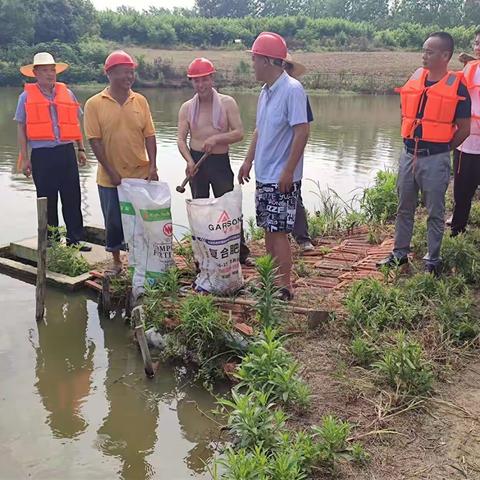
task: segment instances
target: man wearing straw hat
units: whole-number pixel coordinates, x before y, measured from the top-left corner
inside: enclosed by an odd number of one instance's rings
[[[306,252],[315,250],[308,230],[308,225],[306,211],[303,202],[301,190],[298,197],[295,221],[293,228],[292,235],[302,251]],[[299,78],[305,74],[306,68],[304,65],[293,59],[290,53],[288,53],[284,63],[285,71],[293,78],[299,80]],[[309,100],[307,95],[306,110],[307,108],[307,120],[310,124],[314,119],[313,114]]]
[[[21,73],[27,77],[36,79],[36,83],[26,83],[24,92],[20,95],[14,119],[18,122],[18,139],[20,151],[19,165],[26,176],[32,175],[35,184],[38,197],[47,197],[48,201],[47,207],[48,225],[52,227],[58,227],[58,195],[60,194],[63,216],[67,231],[67,245],[77,245],[81,251],[88,251],[92,248],[80,243],[84,237],[78,165],[82,166],[86,164],[86,158],[79,118],[81,114],[81,108],[72,92],[62,83],[56,81],[57,74],[64,72],[69,66],[64,63],[56,63],[52,55],[46,52],[41,52],[34,56],[33,63],[20,68]],[[77,143],[77,154],[73,144]],[[27,153],[30,147],[32,156]]]

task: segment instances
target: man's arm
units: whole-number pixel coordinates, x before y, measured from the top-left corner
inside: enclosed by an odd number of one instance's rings
[[[98,161],[106,171],[113,185],[116,186],[120,185],[121,181],[121,177],[117,171],[114,166],[109,163],[106,156],[104,146],[102,140],[99,138],[90,138],[89,141],[91,147]]]
[[[470,134],[471,118],[459,118],[456,120],[457,130],[452,140],[451,145],[451,149],[454,150],[460,146],[468,137]]]
[[[240,168],[238,176],[238,180],[240,184],[244,184],[244,182],[248,182],[250,179],[250,172],[254,159],[255,155],[258,136],[257,128],[255,129],[249,147],[245,160]]]
[[[18,121],[17,126],[17,137],[21,162],[20,166],[25,176],[29,177],[31,173],[31,164],[30,159],[28,153],[28,148],[26,130],[26,124]]]
[[[290,192],[293,182],[293,176],[297,165],[303,153],[308,140],[309,132],[309,126],[307,122],[293,126],[294,135],[288,161],[280,178],[279,184],[279,188],[282,193],[286,193]]]
[[[458,95],[464,99],[460,100],[457,106],[455,114],[455,122],[457,129],[450,145],[453,150],[460,146],[470,134],[471,114],[471,98],[466,85],[462,82],[459,87],[458,91]]]
[[[229,131],[225,133],[221,133],[213,135],[206,140],[203,146],[202,150],[206,152],[212,151],[215,146],[219,144],[224,145],[229,145],[242,141],[244,136],[244,131],[239,109],[239,108],[235,100],[231,97],[225,97],[224,102],[229,127]]]
[[[147,153],[149,160],[149,174],[147,179],[150,181],[153,180],[158,180],[157,168],[156,163],[157,148],[156,141],[156,136],[150,136],[145,139],[145,145]]]
[[[191,155],[190,150],[187,144],[187,140],[190,129],[188,121],[188,101],[181,106],[178,117],[177,140],[177,146],[179,151],[187,163],[187,175],[192,176],[195,170],[195,163]]]

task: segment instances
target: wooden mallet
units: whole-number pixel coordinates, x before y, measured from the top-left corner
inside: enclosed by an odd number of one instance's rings
[[[187,176],[180,185],[176,187],[176,191],[180,193],[184,193],[186,189],[185,188],[185,187],[189,181],[198,171],[198,170],[203,162],[208,158],[209,154],[209,153],[205,152],[202,156],[198,162],[196,163],[195,168],[194,174],[191,176]]]

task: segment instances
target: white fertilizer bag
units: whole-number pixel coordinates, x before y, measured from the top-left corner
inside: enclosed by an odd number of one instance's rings
[[[240,244],[240,236],[242,221],[242,193],[240,185],[233,190],[216,199],[202,199],[186,200],[188,218],[192,234],[192,245],[195,258],[199,265],[200,272],[195,281],[197,289],[216,294],[227,294],[235,292],[243,286],[243,277],[239,260]]]
[[[138,294],[146,282],[150,285],[154,284],[166,270],[173,266],[172,241],[171,196],[168,184],[164,182],[154,181],[149,182],[141,179],[124,179],[118,188],[121,201],[122,223],[124,230],[124,236],[129,248],[129,267],[134,269],[133,280],[134,294]]]

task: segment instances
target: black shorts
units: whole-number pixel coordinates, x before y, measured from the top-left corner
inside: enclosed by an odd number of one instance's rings
[[[295,222],[297,204],[300,192],[301,182],[293,182],[292,190],[288,193],[281,193],[278,184],[263,184],[259,182],[256,183],[256,193],[255,197],[256,209],[256,217],[257,225],[268,232],[276,232],[291,233]]]

